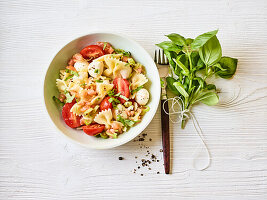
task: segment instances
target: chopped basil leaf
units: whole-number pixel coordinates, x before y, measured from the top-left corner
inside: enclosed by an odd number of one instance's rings
[[[122,118],[122,116],[120,115],[117,116],[117,121],[121,122],[124,126],[131,127],[136,123],[139,121],[135,121],[127,119]]]
[[[122,95],[120,95],[118,96],[126,101],[130,100],[126,97]]]
[[[75,95],[71,96],[71,94],[67,91],[65,89],[65,93],[64,91],[66,98],[65,102],[67,103],[71,103],[75,97]]]
[[[66,81],[72,78],[74,75],[72,75],[74,74],[70,75],[67,77],[66,77],[64,81]]]
[[[108,135],[105,133],[101,133],[99,134],[101,138],[106,139],[108,138]]]
[[[141,86],[140,86],[135,89],[131,91],[131,94],[133,94],[138,91],[144,87],[142,84]]]
[[[53,96],[52,98],[55,103],[61,106],[64,106],[64,103],[60,101],[57,97]]]
[[[95,68],[94,73],[99,73],[99,71],[100,70],[96,69]]]
[[[133,58],[129,58],[128,61],[128,62],[130,65],[134,65],[135,63],[134,59]]]
[[[104,42],[103,50],[105,50],[106,46],[107,46],[107,42]]]
[[[125,51],[121,49],[114,49],[115,53],[119,54],[123,54],[123,56],[130,57],[131,55],[132,54],[128,51]]]
[[[78,72],[74,71],[71,71],[71,75],[72,74],[76,76],[79,76]]]
[[[106,93],[110,96],[110,97],[115,95],[114,89],[111,90]]]
[[[104,81],[102,80],[97,80],[94,82],[101,83]]]
[[[119,104],[121,102],[119,100],[113,97],[111,97],[111,99],[110,97],[108,101],[111,103],[114,103],[112,102],[117,103]]]

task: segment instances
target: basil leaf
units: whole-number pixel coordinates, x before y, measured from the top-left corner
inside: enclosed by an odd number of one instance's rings
[[[205,66],[205,65],[201,58],[200,58],[197,63],[197,70],[203,69]]]
[[[219,98],[216,92],[208,92],[198,98],[197,100],[200,101],[205,104],[209,106],[211,106],[215,105],[219,102]]]
[[[126,97],[120,94],[119,97],[125,100],[126,101],[130,100]]]
[[[161,48],[165,51],[165,50],[168,51],[172,51],[178,53],[180,52],[182,48],[179,47],[174,43],[170,41],[166,41],[162,42],[158,44],[156,44],[157,46]]]
[[[216,68],[217,68],[222,71],[226,71],[227,69],[222,68],[222,65],[221,67],[220,63],[216,63],[212,66]]]
[[[120,115],[117,116],[117,121],[121,122],[124,126],[132,127],[134,124],[138,122],[139,121],[134,121],[127,119],[125,119]]]
[[[105,50],[106,46],[107,46],[107,42],[104,42],[103,50]]]
[[[119,100],[113,97],[112,97],[107,100],[111,103],[113,103],[114,102],[119,104],[121,102]]]
[[[209,90],[216,90],[216,86],[213,84],[208,84],[208,86],[207,84],[205,88]]]
[[[186,44],[186,39],[182,36],[178,34],[174,33],[168,35],[166,35],[172,42],[180,46],[185,46]]]
[[[228,57],[222,57],[219,61],[219,63],[223,69],[224,69],[226,70],[221,70],[217,72],[216,73],[222,78],[226,78],[224,79],[230,78],[235,74],[237,66],[238,61],[239,60],[234,58]]]
[[[179,82],[174,82],[173,84],[180,93],[186,98],[189,96],[187,92],[185,90],[183,85]]]
[[[173,83],[177,81],[175,79],[171,77],[167,77],[166,80],[167,84],[167,88],[173,93],[176,95],[179,95],[180,94],[176,88],[173,84]]]
[[[177,54],[173,52],[167,51],[168,50],[164,51],[164,53],[168,59],[170,67],[171,67],[172,72],[176,73],[175,72],[176,66],[176,64],[172,59],[172,58],[176,58],[177,56]],[[175,74],[177,75],[178,75],[180,74]]]
[[[77,76],[79,76],[78,72],[74,71],[71,70],[71,74]]]
[[[193,66],[197,66],[198,62],[200,58],[199,54],[197,53],[199,52],[192,52],[190,56],[191,57],[192,65]]]
[[[204,45],[199,49],[199,53],[200,57],[204,63],[208,66],[212,65],[219,61],[221,59],[222,53],[221,45],[220,45],[219,41],[216,36],[214,36]]]
[[[70,79],[75,75],[72,74],[70,75],[67,77],[66,77],[64,81],[66,81]]]
[[[209,40],[217,34],[218,30],[213,30],[215,31],[208,32],[200,35],[195,38],[191,45],[191,49],[193,50],[197,50],[198,49],[204,45]]]
[[[189,75],[189,71],[187,67],[179,60],[179,58],[178,56],[175,60],[173,57],[173,61],[177,64],[178,68],[179,66],[182,70],[184,75],[188,76]]]
[[[101,133],[99,134],[101,138],[106,139],[108,138],[108,135],[105,133]]]
[[[131,94],[133,94],[138,91],[144,87],[142,84],[141,86],[140,86],[135,89],[131,91]]]
[[[189,45],[195,40],[191,38],[187,38],[186,41],[186,45]]]
[[[203,87],[204,89],[204,80],[200,77],[195,77],[193,80],[199,81],[198,82],[202,89]]]
[[[57,97],[53,96],[52,98],[55,103],[61,106],[64,106],[64,103],[60,101]]]
[[[66,99],[66,103],[71,103],[75,97],[75,95],[71,96],[69,92],[65,92]]]
[[[130,57],[131,55],[132,54],[128,51],[124,51],[123,49],[114,49],[115,53],[119,54],[123,54],[123,56]]]

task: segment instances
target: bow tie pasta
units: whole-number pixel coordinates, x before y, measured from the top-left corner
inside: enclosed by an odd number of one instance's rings
[[[148,80],[145,74],[144,66],[135,62],[130,53],[120,49],[116,49],[108,43],[98,42],[97,45],[90,45],[86,47],[79,53],[74,54],[72,58],[69,60],[68,65],[64,70],[60,70],[60,75],[56,82],[59,93],[59,97],[52,97],[56,102],[63,105],[62,112],[62,116],[65,122],[69,127],[81,129],[88,135],[104,138],[110,138],[114,139],[136,124],[140,123],[145,113],[149,111],[147,104],[149,100],[149,93],[145,86]]]

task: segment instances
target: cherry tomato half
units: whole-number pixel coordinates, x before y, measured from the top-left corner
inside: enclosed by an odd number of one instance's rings
[[[118,93],[119,93],[127,98],[129,98],[130,94],[129,85],[129,81],[126,79],[121,78],[117,78],[115,79],[114,79],[113,83],[117,92]],[[118,98],[122,104],[126,102],[126,100],[120,97]]]
[[[70,111],[72,107],[75,103],[76,102],[71,102],[73,103],[67,103],[63,106],[62,111],[62,116],[65,122],[68,126],[72,128],[76,128],[80,126],[81,126],[80,121],[80,116],[75,115],[75,114]]]
[[[108,109],[112,109],[113,105],[112,107],[112,103],[109,102],[110,97],[106,97],[101,101],[100,106],[100,111],[107,110]]]
[[[84,132],[88,135],[93,136],[97,134],[102,132],[104,130],[105,126],[105,125],[94,123],[96,124],[92,124],[85,126],[82,127]]]
[[[89,59],[94,59],[104,55],[104,50],[103,52],[102,48],[97,45],[90,45],[81,50],[80,54],[84,57],[82,58]]]

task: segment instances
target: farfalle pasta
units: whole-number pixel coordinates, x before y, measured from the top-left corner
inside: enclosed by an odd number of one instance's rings
[[[73,55],[65,69],[60,71],[59,77],[56,81],[56,85],[60,94],[59,97],[52,97],[56,102],[64,105],[62,109],[62,116],[68,127],[82,129],[87,135],[105,138],[116,138],[133,126],[141,121],[143,116],[149,109],[147,105],[149,98],[149,93],[145,86],[148,81],[144,68],[140,63],[136,63],[129,53],[122,50],[113,48],[109,43],[98,42],[97,45],[90,45],[81,50],[81,52]]]

